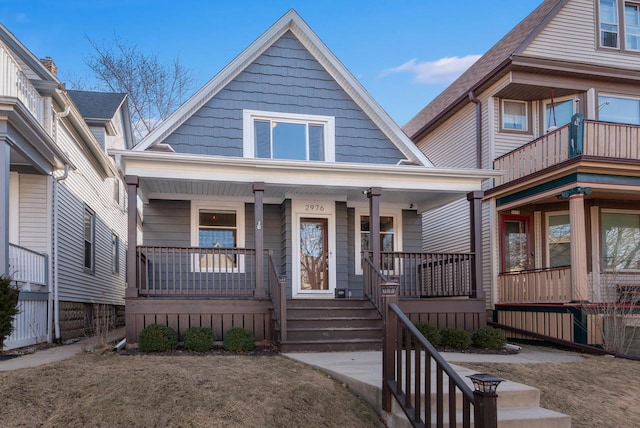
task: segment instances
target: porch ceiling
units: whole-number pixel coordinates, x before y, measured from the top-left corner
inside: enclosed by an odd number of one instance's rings
[[[265,182],[265,203],[278,203],[288,198],[324,198],[357,204],[367,202],[367,196],[362,192],[371,187],[382,187],[382,203],[412,206],[420,212],[440,206],[465,196],[469,192],[481,189],[482,180],[502,174],[494,171],[480,170],[461,170],[401,165],[384,165],[285,161],[149,152],[113,151],[124,174],[139,177],[141,196],[145,199],[204,199],[212,197],[234,198],[251,202],[253,198],[252,182]]]

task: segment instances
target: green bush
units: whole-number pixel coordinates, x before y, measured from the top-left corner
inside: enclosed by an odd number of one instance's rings
[[[434,346],[439,346],[441,343],[441,337],[440,330],[436,327],[430,324],[422,322],[413,323],[416,327],[430,343]]]
[[[470,348],[471,343],[471,335],[466,330],[455,328],[450,327],[442,329],[440,332],[441,336],[441,345],[444,347],[458,349],[462,350]]]
[[[213,346],[215,339],[214,331],[210,328],[202,327],[192,327],[185,332],[184,341],[184,348],[188,350],[203,352],[209,351]]]
[[[159,352],[175,350],[177,348],[178,336],[176,332],[171,327],[155,324],[151,324],[141,331],[139,338],[139,350],[145,352]]]
[[[232,328],[226,332],[224,336],[223,343],[224,349],[228,351],[237,352],[250,351],[254,349],[255,345],[255,339],[254,335],[250,332],[241,328]]]
[[[475,331],[472,335],[472,341],[473,345],[482,348],[490,349],[495,350],[503,349],[506,344],[506,339],[502,331],[493,327],[489,326],[485,326]]]
[[[12,333],[13,329],[12,322],[15,316],[19,312],[17,307],[19,290],[11,286],[12,278],[0,275],[0,350],[2,350],[5,339]]]

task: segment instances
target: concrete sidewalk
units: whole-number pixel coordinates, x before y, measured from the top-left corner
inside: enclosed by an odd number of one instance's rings
[[[0,371],[7,371],[35,367],[67,359],[72,357],[88,349],[92,349],[96,343],[96,337],[91,337],[83,339],[71,344],[56,346],[37,351],[33,353],[14,358],[8,360],[0,361]],[[125,332],[125,328],[119,328],[109,333],[108,340],[111,342],[124,338]]]

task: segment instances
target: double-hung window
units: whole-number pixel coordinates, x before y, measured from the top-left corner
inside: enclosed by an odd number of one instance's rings
[[[528,105],[526,101],[508,100],[502,100],[502,126],[503,130],[522,131],[528,131]]]
[[[194,258],[192,265],[195,271],[214,272],[235,272],[243,270],[243,259],[240,251],[235,249],[244,247],[244,204],[210,204],[193,202],[192,207],[192,245],[201,248],[198,256]]]
[[[117,274],[120,271],[119,266],[119,246],[120,248],[119,240],[119,236],[114,233],[112,233],[112,272]]]
[[[626,50],[633,51],[640,51],[640,1],[604,0],[599,0],[598,5],[599,10],[598,37],[600,47]]]
[[[568,212],[551,212],[547,214],[547,264],[549,268],[568,266],[571,264],[571,250],[570,227],[570,220]]]
[[[560,127],[570,122],[574,113],[575,97],[571,97],[567,98],[556,99],[552,101],[548,100],[544,102],[544,129],[546,130],[555,129],[555,127]]]
[[[333,162],[335,158],[335,121],[333,117],[326,116],[279,113],[245,110],[243,114],[244,157],[287,160],[314,161],[324,161]]]
[[[85,270],[93,272],[95,271],[95,216],[94,212],[87,207],[85,207],[84,212],[84,266]]]

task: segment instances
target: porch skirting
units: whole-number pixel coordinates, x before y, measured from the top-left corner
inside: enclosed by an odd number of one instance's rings
[[[268,299],[191,299],[149,298],[140,297],[126,299],[126,328],[127,348],[137,348],[138,338],[141,331],[147,326],[154,323],[169,326],[179,334],[179,341],[183,340],[186,330],[192,327],[205,327],[212,328],[217,340],[223,340],[225,332],[232,328],[237,327],[249,330],[254,334],[257,341],[271,340],[273,327],[272,316],[272,302]]]

